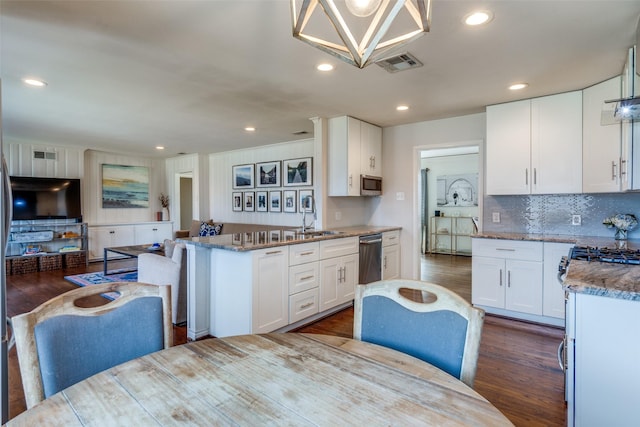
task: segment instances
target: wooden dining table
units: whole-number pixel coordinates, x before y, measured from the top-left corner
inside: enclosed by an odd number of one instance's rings
[[[56,394],[9,421],[6,426],[63,425],[67,426],[226,425],[365,426],[392,425],[463,426],[512,426],[511,422],[488,401],[456,378],[427,363],[391,349],[347,338],[314,334],[272,333],[273,334],[233,336],[221,339],[211,338],[170,348],[130,361],[88,378]]]

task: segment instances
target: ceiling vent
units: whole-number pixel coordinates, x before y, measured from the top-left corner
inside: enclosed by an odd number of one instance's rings
[[[389,72],[393,73],[410,69],[422,67],[423,65],[419,60],[409,53],[404,53],[398,55],[380,60],[375,62],[375,63]]]

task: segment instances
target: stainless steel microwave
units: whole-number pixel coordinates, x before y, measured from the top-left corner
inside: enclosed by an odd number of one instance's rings
[[[365,196],[378,196],[382,194],[382,177],[373,176],[365,175],[360,175],[360,195]]]

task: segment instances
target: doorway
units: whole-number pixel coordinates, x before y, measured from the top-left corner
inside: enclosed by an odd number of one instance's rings
[[[179,175],[179,187],[178,191],[179,203],[179,229],[184,230],[189,230],[191,226],[191,222],[193,218],[193,182],[192,173],[183,173]]]
[[[482,197],[479,179],[480,169],[480,141],[453,147],[426,149],[420,151],[420,176],[417,188],[419,193],[417,198],[420,208],[419,217],[421,234],[420,257],[429,256],[433,254],[471,255],[471,236],[476,230],[481,211]],[[421,278],[424,274],[425,263],[421,262]]]

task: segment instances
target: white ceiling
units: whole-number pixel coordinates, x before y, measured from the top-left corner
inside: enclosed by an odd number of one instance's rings
[[[639,0],[507,0],[497,1],[433,0],[432,30],[405,49],[425,64],[421,68],[390,74],[375,64],[360,70],[291,37],[289,0],[202,0],[58,1],[2,0],[0,6],[2,101],[2,129],[4,141],[88,147],[106,151],[154,156],[173,156],[179,153],[210,153],[300,139],[313,135],[312,117],[350,115],[383,127],[480,112],[489,104],[579,89],[621,73],[628,48],[633,45],[640,9]],[[492,10],[495,16],[489,25],[479,28],[464,27],[461,18],[476,8]],[[20,80],[26,76],[40,77],[49,83],[43,90],[26,87]],[[518,93],[509,93],[507,85],[525,80],[531,87]],[[315,71],[317,63],[329,61],[337,67],[331,74]],[[396,112],[399,103],[410,105],[410,111]],[[252,135],[243,130],[248,124],[258,129]],[[167,147],[161,154],[152,149],[159,144]],[[295,132],[308,131],[308,136],[295,136]]]

